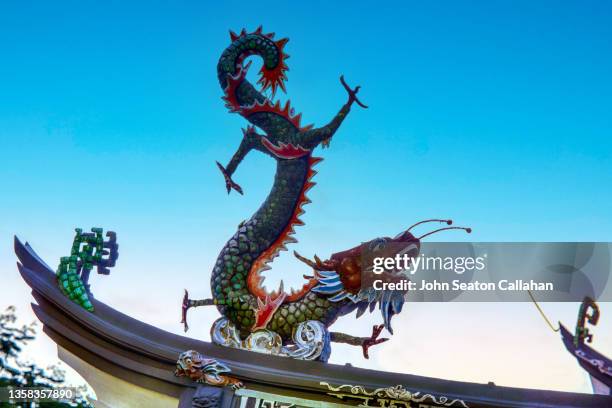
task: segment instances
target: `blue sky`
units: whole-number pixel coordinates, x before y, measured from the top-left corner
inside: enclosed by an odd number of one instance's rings
[[[379,235],[393,235],[404,227],[424,218],[449,217],[474,229],[471,239],[482,241],[611,241],[612,65],[612,6],[604,2],[430,2],[425,3],[327,2],[241,2],[205,4],[201,2],[75,2],[4,4],[0,17],[0,79],[0,268],[9,303],[17,303],[25,313],[30,296],[15,272],[10,240],[14,233],[30,241],[51,265],[69,250],[74,227],[99,226],[117,231],[121,247],[120,263],[110,277],[93,277],[96,295],[121,310],[177,332],[176,318],[182,287],[189,287],[195,296],[207,296],[209,272],[218,251],[240,221],[250,216],[267,194],[272,182],[274,163],[258,153],[251,154],[234,175],[246,196],[228,195],[214,161],[226,163],[238,146],[245,121],[224,109],[216,76],[216,60],[229,42],[228,29],[255,29],[258,25],[291,39],[286,49],[291,56],[287,95],[306,123],[325,124],[347,99],[337,77],[343,73],[350,84],[362,84],[361,98],[371,109],[354,109],[333,140],[330,149],[316,152],[326,160],[321,163],[296,249],[325,256]],[[508,314],[508,305],[487,306],[468,313],[509,317],[490,340],[498,343],[511,325],[525,324],[522,330],[545,330],[529,307]],[[534,386],[562,389],[589,390],[573,361],[564,365],[572,380],[530,380]],[[278,261],[268,280],[275,287],[281,276],[289,284],[306,270],[287,255]],[[486,381],[498,374],[510,385],[525,385],[520,378],[504,374],[501,362],[498,372],[490,366],[471,376],[457,366],[457,376]],[[555,336],[528,347],[559,348],[540,364],[545,371],[567,357]],[[437,304],[430,324],[456,321],[463,305],[445,309]],[[205,337],[215,312],[193,313],[201,329],[191,335]],[[411,372],[444,376],[427,366],[408,353]],[[575,306],[561,305],[550,310],[554,318],[574,319]],[[475,344],[471,334],[458,325],[453,344]],[[517,360],[509,350],[492,345],[491,356],[506,354],[509,365]],[[612,338],[611,319],[602,318],[603,335]],[[349,319],[345,325],[366,334],[370,329]],[[418,317],[405,311],[407,326]],[[466,239],[449,233],[444,239]],[[403,370],[380,363],[379,368]],[[346,353],[358,363],[359,355]]]

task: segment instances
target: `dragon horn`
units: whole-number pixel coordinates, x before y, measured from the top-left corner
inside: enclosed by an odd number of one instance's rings
[[[303,262],[309,266],[314,269],[316,269],[319,267],[314,262],[306,258],[301,255],[296,251],[293,251],[295,257],[299,260]]]

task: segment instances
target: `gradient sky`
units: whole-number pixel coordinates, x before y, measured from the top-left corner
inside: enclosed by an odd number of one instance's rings
[[[238,146],[245,121],[224,108],[216,75],[216,60],[229,42],[228,29],[255,29],[258,25],[290,38],[288,95],[306,123],[325,124],[347,99],[337,79],[342,72],[351,85],[362,84],[361,98],[371,109],[354,108],[327,150],[316,151],[323,158],[304,220],[308,224],[298,230],[300,253],[325,256],[377,236],[390,235],[423,218],[448,217],[475,230],[470,238],[479,241],[612,241],[611,193],[612,111],[612,4],[605,2],[524,2],[510,1],[399,3],[365,2],[230,2],[90,2],[4,2],[0,14],[0,307],[15,303],[24,318],[31,319],[29,292],[18,276],[12,251],[13,233],[28,241],[52,265],[69,251],[74,227],[98,226],[117,231],[121,257],[110,277],[91,277],[95,296],[121,311],[177,333],[182,289],[187,286],[195,297],[209,296],[209,273],[217,253],[236,226],[259,206],[272,184],[274,165],[267,157],[253,152],[234,175],[246,196],[228,195],[214,161],[226,163]],[[372,361],[361,360],[360,351],[336,345],[333,362],[454,379],[526,387],[588,392],[590,388],[584,374],[530,304],[451,304],[410,304],[394,322],[394,340],[372,351]],[[295,285],[306,268],[285,254],[268,275],[271,288],[281,279]],[[595,343],[601,351],[612,354],[612,306],[604,303]],[[214,310],[191,312],[191,336],[207,339]],[[376,315],[356,321],[346,317],[333,328],[365,336],[379,319]],[[545,304],[552,319],[574,326],[576,304]],[[45,338],[31,352],[39,358],[53,360],[53,345]],[[466,240],[459,233],[445,235],[444,240]]]

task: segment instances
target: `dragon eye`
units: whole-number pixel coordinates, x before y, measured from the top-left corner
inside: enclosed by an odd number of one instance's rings
[[[384,238],[377,238],[373,240],[372,240],[369,245],[369,249],[372,251],[378,251],[383,248],[385,247],[387,240]]]

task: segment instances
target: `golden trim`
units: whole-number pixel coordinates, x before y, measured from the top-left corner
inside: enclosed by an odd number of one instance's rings
[[[412,392],[407,390],[401,385],[392,386],[384,388],[378,388],[372,391],[366,390],[363,386],[357,385],[342,385],[335,387],[326,382],[320,382],[320,385],[326,386],[330,392],[326,393],[342,400],[346,398],[359,399],[363,401],[358,407],[391,408],[399,408],[403,407],[408,408],[412,407],[411,402],[418,403],[429,402],[441,407],[450,407],[457,406],[465,408],[469,408],[463,400],[457,399],[452,400],[445,396],[434,396],[430,394],[422,394],[419,392]]]

